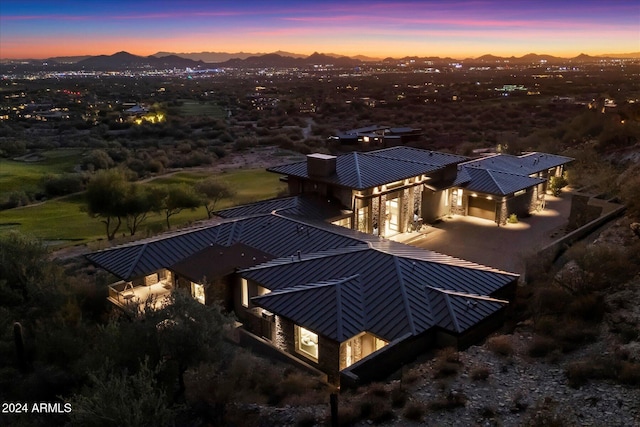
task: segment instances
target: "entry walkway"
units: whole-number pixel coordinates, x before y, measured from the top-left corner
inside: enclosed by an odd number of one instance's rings
[[[527,218],[519,219],[518,223],[499,226],[493,221],[467,216],[454,216],[445,218],[438,224],[425,226],[419,233],[409,233],[398,240],[411,245],[449,255],[503,270],[520,274],[524,273],[524,259],[546,245],[564,234],[564,228],[567,224],[571,205],[571,193],[563,193],[558,197],[546,195],[546,208]]]

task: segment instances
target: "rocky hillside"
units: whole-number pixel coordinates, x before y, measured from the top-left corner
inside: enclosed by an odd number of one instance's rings
[[[612,265],[602,250],[613,247],[635,252],[640,246],[640,238],[633,232],[628,219],[621,219],[607,228],[594,242],[568,253],[576,259],[554,270],[555,283],[543,291],[536,289],[524,289],[513,314],[521,319],[510,331],[501,331],[488,338],[484,343],[458,352],[449,348],[428,356],[397,374],[396,378],[385,383],[372,384],[340,395],[340,425],[429,426],[640,426],[640,276],[637,266]],[[329,409],[327,404],[317,405],[274,407],[255,405],[244,408],[255,414],[256,418],[275,425],[328,425]],[[593,285],[597,282],[585,258],[598,253],[601,270],[631,268],[624,283],[609,283],[603,288],[585,290],[586,284]],[[555,302],[562,298],[558,292],[567,287],[561,282],[567,278],[568,270],[574,277],[584,277],[581,291],[564,291],[570,298],[560,309],[561,313],[553,312],[559,307],[539,306],[554,288],[552,297]],[[584,301],[596,301],[597,308]]]

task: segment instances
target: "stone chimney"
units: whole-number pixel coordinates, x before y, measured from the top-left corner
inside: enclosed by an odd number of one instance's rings
[[[309,176],[322,177],[328,177],[336,172],[336,156],[329,155],[318,153],[315,153],[307,155],[307,172]]]

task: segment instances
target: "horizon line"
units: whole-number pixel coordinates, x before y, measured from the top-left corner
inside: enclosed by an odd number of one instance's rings
[[[0,55],[0,62],[4,61],[17,60],[25,61],[34,60],[45,60],[63,57],[83,57],[112,56],[118,53],[127,53],[135,56],[144,57],[156,56],[160,53],[177,56],[184,55],[215,54],[227,55],[240,54],[246,54],[252,56],[259,56],[271,54],[280,54],[282,53],[308,57],[316,54],[349,58],[364,57],[375,60],[413,58],[438,58],[445,59],[447,58],[459,60],[476,59],[486,56],[494,56],[500,58],[509,59],[513,58],[518,59],[528,55],[546,56],[550,56],[561,59],[572,59],[584,55],[595,57],[608,57],[635,55],[635,57],[640,58],[640,51],[636,52],[628,52],[588,54],[583,51],[577,54],[572,54],[565,56],[567,54],[556,54],[529,52],[520,55],[514,54],[507,55],[503,54],[484,53],[478,56],[468,55],[451,55],[407,54],[396,57],[387,55],[381,56],[375,56],[363,54],[342,54],[331,52],[321,52],[315,51],[310,54],[286,51],[281,49],[268,52],[253,52],[242,50],[234,52],[222,51],[203,51],[181,52],[172,52],[160,50],[151,54],[139,54],[124,50],[119,50],[109,54],[102,53],[96,54],[72,54],[66,55],[62,54],[58,55],[42,57],[37,56],[31,57],[10,57],[4,58]]]

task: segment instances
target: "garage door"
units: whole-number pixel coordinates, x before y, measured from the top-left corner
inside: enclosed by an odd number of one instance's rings
[[[487,199],[483,197],[469,197],[468,210],[468,215],[471,216],[487,219],[495,221],[495,201]]]

